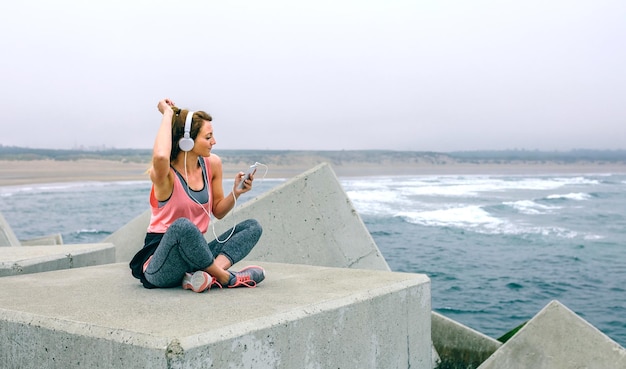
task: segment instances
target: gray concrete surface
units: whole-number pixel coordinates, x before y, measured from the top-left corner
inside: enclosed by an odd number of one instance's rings
[[[145,236],[150,220],[151,213],[149,209],[137,216],[112,234],[106,237],[102,242],[113,243],[116,247],[116,262],[130,262],[135,253],[143,247]],[[146,206],[148,209],[148,194],[146,194]]]
[[[20,240],[20,244],[23,246],[28,246],[51,245],[63,245],[63,239],[61,233],[56,233],[58,234],[53,234],[35,238],[23,240]]]
[[[20,246],[20,243],[17,237],[14,233],[10,226],[2,214],[0,212],[0,247],[9,246]]]
[[[482,363],[500,347],[502,343],[475,330],[461,324],[438,313],[433,312],[431,316],[432,338],[433,344],[440,358],[447,362],[454,362],[460,364],[465,368],[475,368]]]
[[[479,369],[491,369],[500,368],[515,369],[519,368],[548,369],[570,369],[574,368],[597,369],[626,369],[626,350],[600,331],[558,301],[552,301],[479,367]]]
[[[430,315],[430,281],[425,275],[260,262],[267,272],[267,279],[255,289],[212,290],[200,295],[180,288],[146,290],[131,276],[127,264],[123,263],[0,278],[0,362],[7,368],[238,368],[431,368]]]
[[[0,277],[23,274],[36,273],[55,270],[75,268],[115,262],[115,245],[108,243],[102,244],[74,244],[50,246],[8,247],[4,247],[0,248]]]
[[[262,224],[264,229],[262,238],[249,256],[252,260],[363,269],[390,270],[387,263],[329,164],[323,163],[309,170],[266,193],[259,196],[237,208],[230,216],[218,222],[215,228],[218,235],[232,226],[233,220],[256,219]],[[209,239],[213,238],[212,232],[207,232]]]

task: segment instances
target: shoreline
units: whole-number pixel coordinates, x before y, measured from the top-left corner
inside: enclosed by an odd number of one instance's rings
[[[386,176],[411,175],[498,175],[593,174],[626,173],[626,164],[618,163],[601,163],[579,162],[572,163],[544,162],[454,163],[411,163],[401,162],[395,163],[346,162],[339,164],[329,163],[338,177]],[[94,159],[81,159],[72,161],[48,160],[0,160],[0,186],[11,186],[65,182],[96,181],[123,181],[150,180],[146,172],[150,164]],[[265,178],[290,178],[300,174],[323,162],[314,160],[295,164],[284,165],[268,163],[269,169]],[[231,178],[239,171],[244,171],[246,167],[239,164],[224,163],[224,178]],[[257,173],[263,173],[265,169],[261,167]]]

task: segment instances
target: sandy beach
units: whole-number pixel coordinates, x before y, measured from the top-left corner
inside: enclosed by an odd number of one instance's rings
[[[626,165],[619,163],[576,163],[566,164],[549,162],[523,163],[514,162],[493,164],[449,163],[443,164],[421,163],[384,163],[349,162],[337,165],[330,164],[338,177],[388,175],[413,175],[498,174],[573,174],[596,173],[626,173]],[[0,186],[7,186],[42,183],[86,181],[120,181],[149,180],[146,171],[149,164],[94,159],[64,160],[0,160]],[[285,165],[269,163],[266,178],[291,178],[321,163],[314,160]],[[224,178],[232,178],[236,172],[245,170],[245,165],[224,163]],[[259,176],[265,171],[260,169]]]

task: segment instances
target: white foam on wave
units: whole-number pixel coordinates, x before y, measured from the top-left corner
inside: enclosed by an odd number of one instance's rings
[[[554,194],[546,196],[546,199],[553,200],[563,199],[568,200],[580,201],[589,200],[592,196],[586,193],[569,193],[567,194]]]
[[[392,215],[393,209],[397,209],[406,206],[407,200],[393,185],[393,180],[389,178],[384,178],[373,178],[369,180],[355,179],[345,179],[341,181],[342,186],[353,204],[358,211],[363,214],[376,215]]]
[[[347,189],[360,190],[367,189],[386,188],[394,182],[391,178],[381,177],[377,177],[373,178],[367,178],[367,180],[361,179],[342,179],[341,182],[342,186]]]
[[[45,183],[32,185],[4,186],[0,186],[0,197],[6,197],[13,196],[17,194],[28,193],[37,193],[35,194],[50,192],[66,192],[89,188],[97,188],[123,186],[145,185],[150,183],[150,181],[84,181],[82,182],[71,182]]]
[[[529,227],[524,230],[524,233],[529,233],[538,234],[544,236],[556,236],[562,238],[572,239],[578,236],[579,234],[578,232],[574,231],[561,227],[552,226],[542,227],[536,226],[534,227]]]
[[[553,212],[555,210],[562,209],[558,206],[552,206],[540,204],[534,201],[530,200],[518,200],[520,201],[504,202],[503,204],[511,207],[520,213],[530,215],[545,214]]]
[[[429,226],[448,226],[464,228],[489,227],[487,228],[496,227],[503,224],[503,221],[490,215],[487,211],[478,206],[464,206],[460,207],[454,207],[443,209],[425,211],[409,212],[399,212],[395,215],[405,218],[408,222]]]
[[[498,177],[470,176],[458,177],[442,176],[440,177],[431,177],[427,179],[405,179],[392,184],[397,189],[408,195],[429,196],[463,197],[476,197],[485,192],[503,192],[513,190],[534,190],[541,191],[557,189],[569,185],[583,185],[596,184],[597,181],[587,179],[583,177],[563,178],[539,177],[522,178],[516,177]]]
[[[387,215],[392,215],[394,209],[405,206],[405,201],[398,192],[387,190],[362,190],[360,191],[346,191],[347,194],[354,206],[360,213],[364,214]]]
[[[590,179],[585,177],[581,177],[579,176],[577,177],[560,177],[554,178],[555,181],[563,183],[566,185],[595,185],[600,184],[600,181],[595,179]]]
[[[364,179],[342,179],[342,185],[358,210],[367,214],[377,214],[386,215],[393,214],[393,208],[397,211],[414,208],[415,197],[430,198],[461,198],[465,197],[478,198],[489,192],[496,193],[503,193],[509,191],[529,190],[534,191],[550,191],[569,185],[586,185],[599,183],[598,181],[580,177],[547,177],[483,176],[451,176],[385,177]],[[527,202],[507,203],[521,213],[528,214],[537,214],[557,209],[532,202]]]
[[[80,229],[73,232],[76,234],[97,234],[103,232],[97,229]]]
[[[399,212],[395,215],[404,218],[407,222],[425,226],[457,228],[473,232],[485,234],[517,235],[532,234],[544,236],[553,236],[561,238],[572,239],[578,237],[579,233],[566,228],[555,226],[532,226],[523,223],[517,224],[505,219],[500,219],[492,215],[479,206],[463,206],[437,210],[408,212]],[[589,235],[582,235],[587,239],[595,239],[600,236],[587,234]]]

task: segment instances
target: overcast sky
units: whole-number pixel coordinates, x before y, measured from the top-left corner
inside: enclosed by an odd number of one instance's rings
[[[449,0],[363,0],[353,1],[239,0],[235,1],[23,0],[4,2],[0,15],[0,83],[2,116],[0,144],[41,148],[64,148],[102,146],[120,148],[151,148],[159,123],[158,100],[169,96],[179,107],[206,111],[213,115],[218,149],[298,149],[326,150],[379,149],[435,151],[515,149],[566,150],[575,148],[626,149],[626,0],[527,0],[523,1]]]

